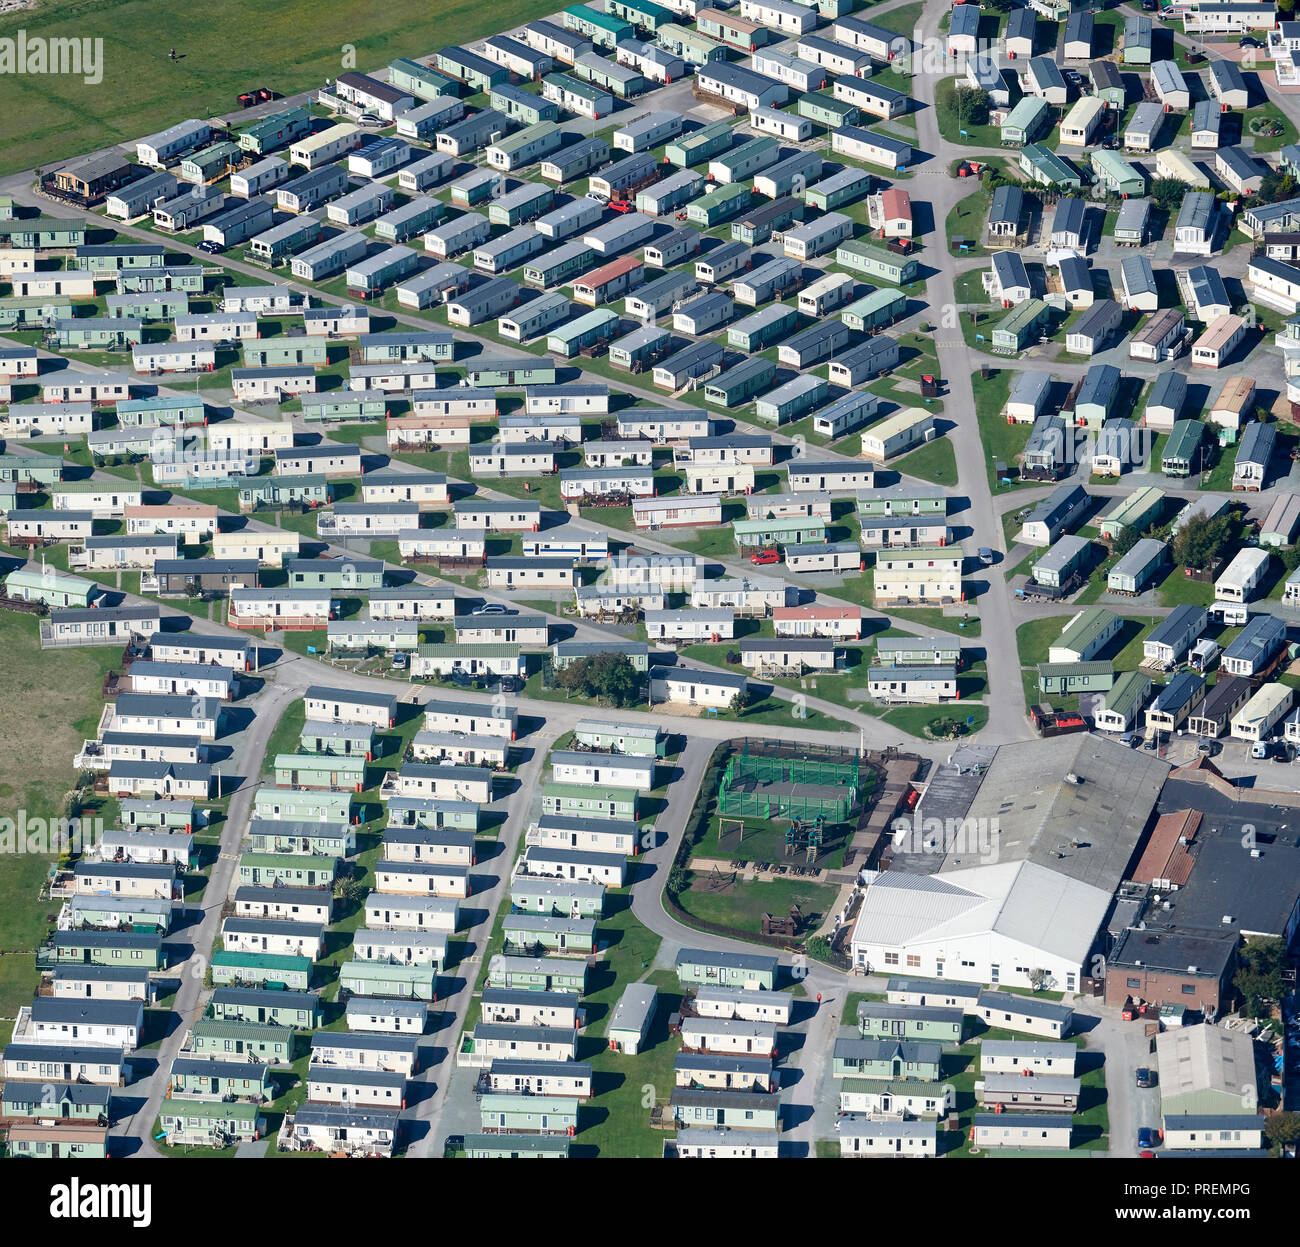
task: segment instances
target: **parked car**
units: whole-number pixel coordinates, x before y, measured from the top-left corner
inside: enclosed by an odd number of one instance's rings
[[[384,124],[381,118],[377,114],[367,112],[359,115],[357,119],[357,123],[360,127],[367,128],[381,128]]]
[[[504,604],[491,602],[486,602],[475,608],[471,612],[473,616],[500,615],[508,614],[509,610]]]
[[[1242,37],[1238,42],[1239,48],[1246,49],[1258,49],[1264,46],[1260,40],[1250,36]]]
[[[1252,745],[1250,756],[1253,760],[1259,760],[1268,759],[1270,752],[1270,748],[1268,742],[1260,741]]]
[[[224,247],[220,243],[208,240],[200,241],[196,246],[196,249],[207,254],[216,255],[220,254],[224,251]]]
[[[1157,1133],[1154,1128],[1144,1127],[1140,1127],[1137,1132],[1137,1145],[1140,1150],[1149,1150],[1155,1147],[1158,1142]]]
[[[763,549],[752,554],[750,560],[752,565],[757,566],[767,566],[779,564],[781,560],[780,551],[773,549]]]
[[[1150,1088],[1156,1086],[1158,1079],[1158,1075],[1152,1069],[1144,1067],[1139,1067],[1136,1071],[1136,1086],[1139,1088]]]

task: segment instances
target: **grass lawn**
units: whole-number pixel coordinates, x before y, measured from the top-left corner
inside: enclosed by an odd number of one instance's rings
[[[994,491],[1041,483],[1019,480],[1018,465],[1033,425],[1008,423],[1003,413],[1016,373],[1010,369],[993,368],[987,381],[979,378],[975,388],[976,413],[982,446],[986,455],[986,469],[990,487]],[[997,464],[1004,463],[1010,474],[1010,485],[1000,485]]]
[[[893,9],[883,14],[871,17],[875,24],[900,34],[912,35],[920,18],[923,7],[922,3],[911,3]]]
[[[1251,109],[1244,125],[1243,138],[1254,138],[1253,150],[1257,155],[1277,151],[1282,147],[1296,142],[1296,128],[1278,106],[1271,101]],[[1259,122],[1269,122],[1281,126],[1280,133],[1269,135],[1255,132],[1254,125]]]
[[[1017,630],[1017,642],[1021,666],[1035,666],[1039,663],[1048,661],[1048,655],[1051,644],[1058,638],[1068,621],[1068,617],[1052,616],[1033,620],[1021,625]]]
[[[680,1049],[680,1037],[668,1034],[667,1017],[679,1007],[681,996],[672,971],[647,972],[656,957],[661,939],[635,920],[626,890],[611,890],[606,902],[611,911],[598,922],[598,937],[607,954],[588,974],[588,990],[581,999],[589,1021],[579,1041],[579,1058],[593,1064],[594,1096],[584,1103],[574,1146],[574,1155],[609,1157],[660,1157],[665,1133],[651,1128],[646,1093],[652,1089],[655,1101],[666,1104],[673,1085],[672,1065]],[[612,1011],[627,985],[646,977],[662,991],[660,1003],[646,1049],[634,1056],[609,1051],[603,1041]],[[498,913],[482,961],[475,991],[484,986],[490,957],[502,947],[502,919],[510,907],[507,900]],[[470,1032],[481,1016],[481,1002],[477,996],[471,1002],[463,1029]]]
[[[1215,596],[1213,583],[1194,579],[1187,576],[1184,569],[1176,566],[1170,572],[1157,590],[1161,605],[1169,607],[1186,604],[1208,607],[1213,601]]]
[[[978,1158],[1003,1155],[1004,1149],[993,1149],[972,1155],[969,1135],[975,1113],[988,1111],[975,1100],[974,1085],[979,1077],[981,1043],[993,1040],[1023,1040],[1025,1036],[1002,1030],[986,1029],[982,1033],[943,1056],[943,1081],[953,1088],[956,1110],[960,1118],[958,1131],[940,1130],[939,1155],[951,1158]],[[1106,1098],[1104,1065],[1101,1054],[1085,1051],[1086,1038],[1079,1036],[1068,1040],[1080,1048],[1079,1074],[1082,1085],[1079,1110],[1074,1117],[1075,1134],[1072,1152],[1106,1148],[1109,1125]]]
[[[672,970],[645,971],[661,941],[623,912],[600,924],[602,939],[608,934],[618,941],[611,947],[608,959],[593,972],[592,981],[599,986],[583,999],[589,1016],[598,1015],[584,1033],[585,1044],[580,1046],[580,1056],[593,1064],[593,1097],[584,1103],[572,1153],[575,1157],[626,1158],[658,1158],[669,1133],[650,1127],[648,1097],[665,1106],[673,1088],[673,1064],[681,1046],[680,1036],[668,1032],[668,1017],[679,1008],[682,994]],[[630,983],[643,978],[654,984],[661,994],[646,1046],[636,1055],[613,1052],[603,1045],[596,1051],[589,1042],[604,1035],[612,1005]]]
[[[991,197],[983,191],[975,191],[958,202],[948,214],[944,223],[944,236],[947,247],[951,249],[954,238],[964,239],[970,246],[971,253],[981,253],[979,241],[983,232]]]
[[[859,1004],[865,1002],[882,1003],[886,1001],[886,994],[879,992],[854,992],[846,994],[841,1019],[841,1025],[857,1026],[857,1012]]]
[[[1223,448],[1219,453],[1217,461],[1208,473],[1202,473],[1200,487],[1205,490],[1226,492],[1231,490],[1236,457],[1240,444]]]
[[[960,274],[954,280],[954,293],[958,304],[974,304],[982,307],[988,305],[989,297],[982,284],[984,270],[976,268]]]
[[[0,697],[0,819],[25,820],[31,834],[38,830],[32,820],[63,818],[63,799],[75,780],[71,762],[85,738],[92,736],[102,708],[100,693],[104,675],[117,664],[121,651],[115,647],[92,647],[43,652],[39,646],[36,617],[6,611],[0,614],[0,646],[6,657]],[[47,916],[59,907],[56,902],[38,901],[38,893],[53,857],[44,853],[8,850],[11,860],[0,878],[0,989],[0,1018],[11,1019],[31,994],[37,980],[33,955],[48,930]]]
[[[955,726],[958,736],[978,733],[988,722],[988,711],[983,705],[976,703],[966,704],[954,703],[941,706],[920,705],[896,707],[883,715],[883,721],[912,735],[924,738],[954,739],[951,729]],[[941,728],[945,734],[936,736],[935,727]]]
[[[281,754],[293,754],[299,752],[301,732],[305,722],[305,703],[299,698],[286,707],[270,736],[265,755],[264,773],[270,774],[274,769],[275,758]]]
[[[954,452],[951,442],[946,437],[936,437],[932,441],[894,461],[890,466],[903,475],[922,479],[940,485],[956,485],[957,471]]]
[[[789,817],[770,819],[747,817],[738,820],[728,815],[728,823],[743,822],[742,838],[733,848],[723,849],[719,840],[721,817],[714,807],[704,832],[692,850],[695,857],[758,861],[779,861],[784,855],[785,836],[790,823]],[[835,869],[841,864],[851,836],[851,829],[847,824],[831,824],[827,825],[825,844],[829,853],[821,865]],[[698,916],[708,918],[702,912]]]
[[[749,722],[780,726],[809,727],[824,731],[852,733],[856,730],[849,724],[810,707],[798,708],[792,703],[773,698],[768,698],[745,710],[741,717],[743,722]]]
[[[346,0],[285,0],[271,7],[245,0],[229,0],[217,8],[169,0],[42,0],[37,13],[24,9],[0,18],[0,37],[14,37],[21,27],[41,37],[72,40],[103,39],[97,73],[61,76],[0,74],[0,116],[23,120],[21,126],[8,126],[0,169],[6,175],[144,136],[189,117],[208,117],[236,109],[238,93],[263,85],[286,95],[313,88],[349,69],[368,71],[396,57],[422,57],[441,47],[512,28],[555,11],[545,0],[509,0],[488,10],[470,0],[442,0],[433,8],[424,0],[397,0],[362,15]]]
[[[981,631],[981,620],[976,616],[968,616],[963,619],[947,615],[939,608],[917,608],[891,608],[888,614],[922,629],[932,629],[961,637],[978,636]]]
[[[972,147],[998,147],[1001,142],[1001,131],[999,126],[987,124],[976,124],[968,119],[962,124],[957,115],[954,104],[956,88],[962,80],[950,76],[940,81],[936,87],[935,98],[939,130],[943,138],[952,143],[968,144]],[[960,132],[963,128],[966,132],[966,138],[961,138]]]
[[[719,892],[708,890],[708,876],[691,873],[689,887],[678,894],[678,902],[684,910],[702,921],[718,923],[738,929],[760,932],[763,914],[784,917],[793,905],[798,905],[811,931],[817,927],[833,906],[838,894],[838,888],[797,879],[778,879],[765,882],[744,883],[739,880]]]

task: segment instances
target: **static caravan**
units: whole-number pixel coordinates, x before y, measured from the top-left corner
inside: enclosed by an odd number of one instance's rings
[[[554,243],[582,233],[601,219],[602,209],[598,202],[585,198],[575,199],[538,217],[533,223],[538,232]]]
[[[827,378],[834,384],[853,387],[890,371],[901,361],[901,350],[898,340],[888,335],[883,334],[870,338],[861,345],[842,352],[830,361]],[[843,320],[848,323],[847,315]]]
[[[786,230],[782,238],[784,255],[799,260],[811,259],[828,251],[852,237],[853,225],[851,218],[838,212],[829,212],[814,220]]]
[[[609,144],[603,138],[592,136],[567,145],[541,164],[539,172],[543,179],[561,184],[588,173],[604,164],[609,158]]]

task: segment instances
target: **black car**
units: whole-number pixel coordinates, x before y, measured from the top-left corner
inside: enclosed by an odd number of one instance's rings
[[[225,249],[220,243],[209,240],[205,240],[200,242],[196,245],[196,249],[205,253],[215,255],[221,254]]]
[[[1158,1079],[1158,1075],[1152,1069],[1141,1067],[1136,1070],[1136,1086],[1139,1088],[1150,1088],[1156,1086]]]
[[[1258,49],[1264,47],[1260,40],[1247,36],[1240,39],[1238,43],[1239,48],[1246,49]]]

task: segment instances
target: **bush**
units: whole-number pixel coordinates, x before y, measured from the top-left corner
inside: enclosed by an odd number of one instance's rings
[[[684,885],[685,865],[691,855],[693,849],[703,836],[708,824],[709,814],[715,799],[731,746],[729,742],[724,742],[716,746],[688,817],[684,833],[675,858],[673,869],[682,869],[681,879]],[[671,895],[675,895],[672,889],[672,872],[670,871],[668,890]]]
[[[987,92],[982,89],[963,85],[955,88],[952,93],[951,112],[954,121],[961,127],[969,125],[983,126],[988,123],[990,101]]]
[[[604,654],[577,660],[565,668],[554,673],[554,686],[568,693],[576,693],[593,701],[603,697],[618,708],[640,699],[641,687],[640,680],[629,659],[625,655]]]
[[[1187,184],[1175,178],[1159,178],[1152,182],[1150,188],[1150,198],[1159,208],[1166,212],[1175,212],[1180,208],[1184,198],[1190,188]]]

